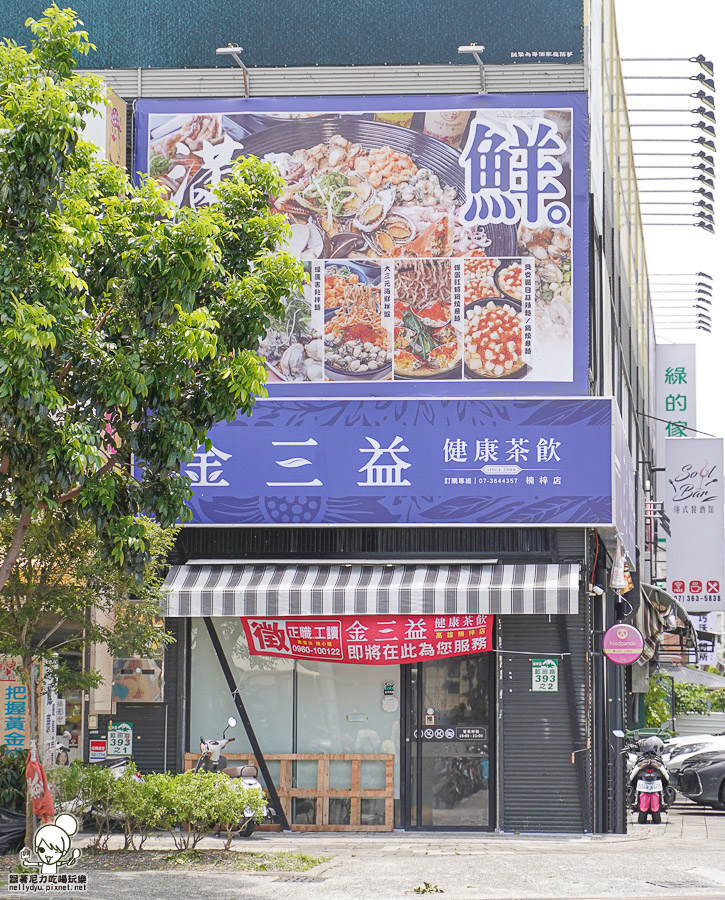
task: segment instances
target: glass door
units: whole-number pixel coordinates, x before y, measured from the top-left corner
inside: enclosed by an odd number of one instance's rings
[[[408,689],[406,749],[409,793],[408,824],[410,828],[469,829],[488,829],[493,826],[492,809],[494,777],[492,765],[493,654],[484,653],[443,660],[427,661],[408,667]]]

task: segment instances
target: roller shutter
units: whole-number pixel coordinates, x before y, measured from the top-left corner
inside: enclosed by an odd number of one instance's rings
[[[503,616],[499,619],[499,683],[499,822],[502,830],[513,832],[590,832],[590,752],[577,753],[572,764],[572,752],[586,746],[585,709],[586,645],[584,613],[560,616],[521,615]],[[564,652],[567,642],[572,655],[567,663],[559,656],[559,692],[532,692],[531,658]],[[572,701],[576,709],[572,720]],[[573,669],[573,679],[567,676]]]

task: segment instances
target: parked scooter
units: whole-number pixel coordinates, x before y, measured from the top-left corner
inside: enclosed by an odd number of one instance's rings
[[[669,773],[662,760],[664,744],[658,736],[648,736],[631,742],[621,751],[631,759],[634,755],[634,762],[628,770],[628,778],[627,801],[630,808],[638,813],[638,824],[645,824],[650,815],[652,824],[661,824],[661,811],[667,811],[675,799],[676,793],[669,783],[670,779]],[[614,731],[616,737],[626,737],[622,731]]]
[[[228,767],[226,757],[221,753],[227,745],[236,739],[232,737],[226,738],[227,730],[236,726],[237,720],[233,717],[229,717],[221,739],[217,740],[206,740],[200,736],[200,748],[201,754],[195,766],[194,771],[221,772],[232,778],[241,778],[241,785],[246,789],[258,789],[261,793],[262,789],[258,779],[258,772],[256,766],[248,765],[237,767]],[[245,811],[245,819],[239,831],[241,837],[250,837],[254,831],[256,825],[252,810],[248,808]],[[264,815],[269,816],[268,808]]]

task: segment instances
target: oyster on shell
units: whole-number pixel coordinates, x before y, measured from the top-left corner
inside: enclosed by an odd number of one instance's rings
[[[383,223],[395,201],[396,191],[394,187],[387,187],[374,192],[370,199],[362,205],[354,219],[354,226],[363,232],[370,232],[375,230]]]
[[[416,235],[416,228],[412,221],[402,214],[395,213],[387,217],[381,224],[378,230],[363,236],[366,243],[374,252],[386,255],[391,253],[397,247],[412,241]]]

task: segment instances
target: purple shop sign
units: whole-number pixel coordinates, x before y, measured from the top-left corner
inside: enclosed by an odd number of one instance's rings
[[[210,431],[211,449],[200,448],[183,471],[192,481],[192,525],[299,525],[376,526],[425,525],[582,526],[613,527],[612,428],[612,400],[606,398],[538,400],[473,400],[469,399],[300,401],[284,400],[258,401],[252,416],[217,425]]]
[[[611,661],[619,665],[629,665],[639,660],[644,648],[644,638],[636,627],[623,623],[619,623],[609,628],[604,635],[602,644],[604,655]]]

